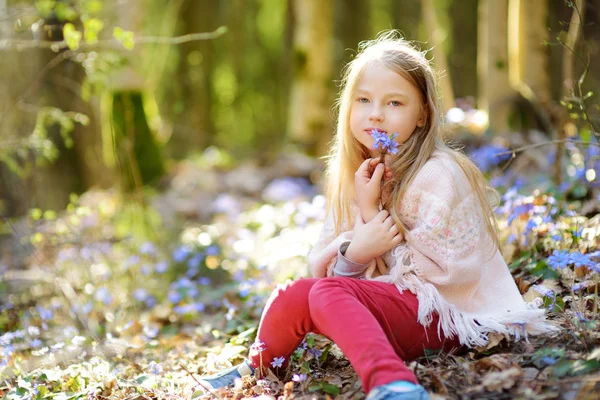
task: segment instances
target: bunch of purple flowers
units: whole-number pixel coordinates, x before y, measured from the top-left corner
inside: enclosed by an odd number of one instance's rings
[[[379,147],[381,148],[381,158],[386,154],[398,154],[398,143],[394,140],[398,136],[397,132],[392,135],[388,135],[387,133],[378,131],[377,129],[373,129],[371,135],[374,140],[374,143],[372,147],[373,151]]]

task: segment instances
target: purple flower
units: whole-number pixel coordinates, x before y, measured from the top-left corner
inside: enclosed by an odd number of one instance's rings
[[[205,286],[210,284],[210,279],[206,277],[201,277],[199,278],[198,279],[198,284]]]
[[[571,263],[571,259],[569,255],[568,251],[562,251],[554,250],[552,255],[548,259],[548,265],[554,269],[562,269],[566,267]]]
[[[205,250],[206,254],[210,256],[213,256],[219,254],[219,247],[215,245],[209,245]]]
[[[389,153],[392,154],[398,154],[398,144],[395,140],[399,133],[395,133],[389,137],[385,132],[381,132],[375,129],[374,128],[371,135],[374,140],[374,145],[373,143],[372,149],[376,149],[379,147],[381,148],[381,152],[385,154]]]
[[[549,356],[544,356],[541,360],[544,364],[548,365],[552,365],[556,363],[557,361],[557,360]]]
[[[174,291],[170,291],[168,294],[168,300],[173,304],[179,303],[182,299],[182,295],[178,292]]]
[[[260,352],[258,353],[265,351],[266,349],[266,344],[258,339],[251,345],[250,349],[253,351]]]
[[[40,317],[43,321],[46,321],[53,318],[53,314],[52,310],[48,310],[43,307],[39,306],[36,307]]]
[[[96,292],[94,296],[94,297],[97,301],[101,301],[103,304],[107,305],[111,304],[113,300],[111,295],[109,291],[106,287],[100,287]]]
[[[155,363],[157,362],[152,361],[149,365],[149,371],[153,374],[158,375],[162,373],[163,371],[163,367],[159,364]]]
[[[544,296],[552,299],[552,303],[548,306],[548,308],[551,312],[553,310],[556,303],[556,296],[554,292],[550,289],[543,285],[533,285],[531,288]]]
[[[184,262],[191,253],[191,250],[186,246],[179,246],[178,248],[173,251],[172,257],[175,262]]]
[[[191,269],[196,269],[198,268],[200,264],[205,258],[204,254],[198,253],[193,256],[193,257],[189,259],[187,263],[188,267],[193,268]]]
[[[151,242],[146,242],[142,244],[139,249],[141,254],[143,254],[150,255],[155,253],[156,252],[156,248],[154,244]]]
[[[133,291],[133,296],[136,300],[141,302],[145,300],[148,296],[148,294],[146,290],[142,288],[138,288]]]
[[[589,319],[585,318],[585,317],[582,313],[578,312],[576,312],[576,315],[579,320],[579,321],[584,322],[589,322]]]
[[[285,362],[285,357],[281,356],[283,357],[275,357],[273,361],[272,360],[271,365],[273,368],[277,368],[282,367],[284,360]]]
[[[155,264],[155,271],[160,274],[166,272],[168,269],[168,263],[164,261],[161,261]]]
[[[577,267],[585,266],[588,267],[592,267],[594,264],[588,255],[585,255],[580,252],[574,252],[576,253],[571,253],[569,256],[570,262],[572,263]]]
[[[321,357],[319,356],[323,353],[321,351],[315,348],[309,348],[308,351],[311,354],[316,358]]]
[[[38,348],[41,347],[42,343],[42,341],[40,339],[36,338],[29,342],[30,347],[34,348]]]
[[[305,374],[294,374],[292,378],[293,381],[296,382],[303,382],[307,379],[307,375]]]

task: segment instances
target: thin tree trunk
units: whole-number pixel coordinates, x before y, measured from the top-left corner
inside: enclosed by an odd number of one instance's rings
[[[293,69],[294,73],[291,91],[288,118],[288,130],[291,140],[299,144],[310,154],[316,155],[324,153],[326,144],[332,136],[332,122],[330,116],[330,111],[332,96],[332,34],[332,0],[293,0],[295,23],[293,54]]]
[[[440,88],[442,96],[442,104],[444,113],[454,106],[455,102],[450,73],[448,66],[447,58],[442,45],[444,39],[440,37],[441,29],[438,22],[434,5],[432,0],[421,0],[422,12],[425,24],[433,49],[434,62],[438,70],[442,74],[440,80]]]
[[[478,11],[478,49],[477,53],[478,83],[478,108],[488,113],[490,130],[495,133],[506,133],[509,129],[509,116],[512,102],[516,93],[509,84],[508,61],[508,30],[507,26],[508,20],[508,0],[480,0]]]
[[[574,91],[576,83],[574,75],[574,60],[577,42],[581,34],[585,11],[585,1],[581,0],[575,0],[575,6],[573,10],[563,52],[562,68],[563,76],[562,97],[563,99],[574,96]],[[557,149],[554,176],[555,185],[559,185],[562,181],[562,161],[564,149],[564,143],[558,142]],[[566,109],[562,114],[562,120],[557,130],[557,140],[564,140],[566,136],[565,125],[568,117]]]

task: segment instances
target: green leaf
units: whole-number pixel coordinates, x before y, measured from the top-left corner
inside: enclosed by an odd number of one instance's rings
[[[70,50],[77,50],[79,46],[82,36],[81,32],[77,31],[75,27],[72,23],[68,23],[64,25],[63,32],[63,36]]]
[[[51,14],[56,4],[56,0],[40,0],[36,1],[35,6],[41,16],[45,18],[48,18]]]
[[[119,27],[115,27],[114,29],[113,27],[113,35],[116,39],[120,41],[125,48],[130,50],[133,49],[134,45],[134,33],[131,31],[126,31]]]
[[[552,373],[557,377],[562,377],[566,375],[571,374],[573,371],[573,365],[572,361],[566,359],[562,359],[552,366]]]
[[[89,0],[84,2],[83,7],[84,5],[84,12],[91,15],[99,12],[102,11],[103,7],[103,2],[99,0]]]
[[[62,2],[56,4],[54,11],[57,17],[61,21],[73,21],[78,20],[79,16],[76,10],[67,4]]]
[[[583,98],[585,100],[593,96],[595,94],[591,91],[590,90],[587,94],[586,92],[586,96],[585,94]]]
[[[118,27],[114,27],[113,30],[113,35],[117,40],[121,40],[123,35],[124,31],[122,28]]]
[[[337,386],[330,384],[326,382],[323,382],[322,385],[322,389],[323,391],[332,395],[335,396],[339,395],[340,391],[340,390]]]
[[[84,22],[84,37],[86,42],[92,44],[98,42],[98,33],[103,29],[104,25],[103,21],[96,18],[92,18]]]

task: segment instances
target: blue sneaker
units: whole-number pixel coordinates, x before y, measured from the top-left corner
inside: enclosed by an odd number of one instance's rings
[[[428,393],[423,386],[414,384],[406,381],[396,381],[389,384],[377,386],[371,390],[365,400],[430,400]]]
[[[244,376],[254,376],[254,369],[246,359],[244,362],[216,374],[200,378],[198,382],[202,383],[196,388],[199,389],[204,388],[213,391],[225,387],[233,386],[236,379],[240,379]]]

